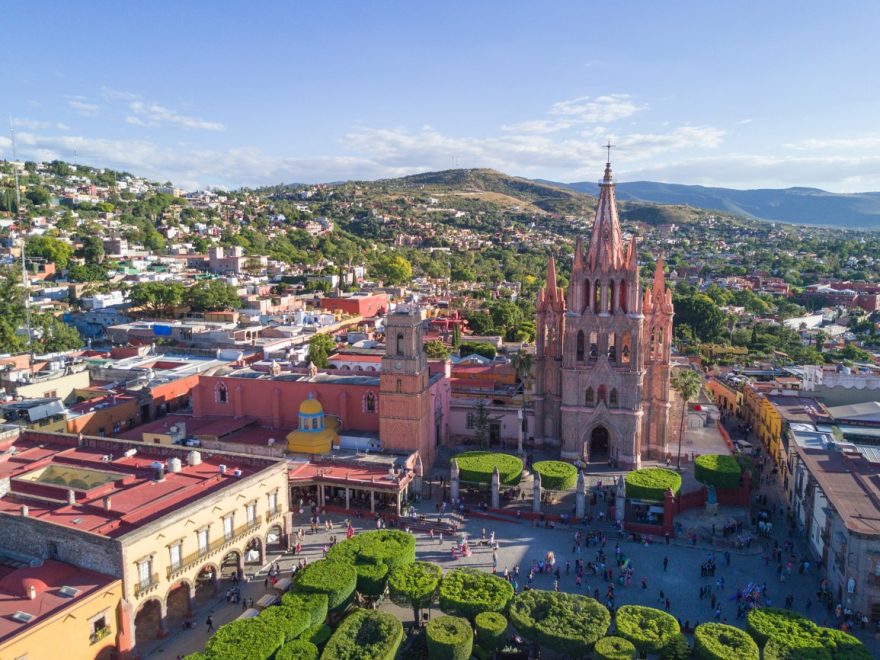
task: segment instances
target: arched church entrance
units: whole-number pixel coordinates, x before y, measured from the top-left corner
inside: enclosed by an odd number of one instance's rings
[[[610,442],[609,433],[606,427],[600,425],[593,429],[590,435],[589,440],[587,458],[587,462],[602,462],[607,461],[610,455]]]

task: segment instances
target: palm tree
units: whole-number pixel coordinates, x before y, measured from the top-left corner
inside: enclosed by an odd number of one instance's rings
[[[531,354],[521,348],[518,352],[511,356],[510,361],[516,371],[517,377],[522,386],[522,399],[521,416],[519,420],[518,443],[518,453],[523,454],[522,442],[523,432],[523,423],[525,419],[525,410],[526,398],[525,394],[526,386],[526,380],[531,373],[533,361]]]
[[[671,386],[678,393],[682,400],[682,413],[678,440],[677,463],[677,469],[680,469],[681,461],[681,451],[682,441],[686,419],[688,402],[695,399],[699,393],[702,387],[702,379],[698,373],[690,369],[685,369],[677,372],[671,379]]]

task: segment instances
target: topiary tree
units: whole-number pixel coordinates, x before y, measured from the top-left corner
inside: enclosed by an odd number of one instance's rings
[[[483,612],[475,616],[475,624],[478,644],[484,649],[491,651],[499,650],[505,645],[508,622],[503,615],[497,612]]]
[[[726,624],[709,622],[697,626],[694,633],[695,642],[694,649],[696,656],[702,660],[727,660],[732,657],[738,660],[760,660],[760,652],[756,643],[745,631]]]
[[[275,626],[273,622],[257,619],[236,620],[221,626],[207,642],[204,652],[209,658],[216,658],[226,660],[250,660],[271,658],[274,653],[284,643],[285,635],[283,631]]]
[[[258,615],[258,619],[265,621],[284,633],[285,638],[285,642],[290,641],[301,635],[311,624],[311,620],[309,612],[282,605],[276,605],[265,609]]]
[[[509,486],[518,486],[523,468],[523,463],[521,459],[513,455],[495,452],[481,451],[463,452],[455,457],[459,468],[459,477],[462,482],[490,484],[494,468],[498,467],[501,484]]]
[[[597,660],[632,660],[635,654],[636,650],[634,645],[626,639],[615,636],[608,636],[600,639],[596,642],[593,651],[593,657]]]
[[[589,597],[574,594],[537,590],[530,590],[517,595],[511,603],[509,613],[511,623],[522,636],[540,645],[545,646],[565,655],[581,656],[587,653],[598,639],[605,635],[610,624],[611,618],[609,611],[597,601]]]
[[[321,625],[325,620],[328,613],[328,598],[326,594],[322,593],[297,593],[289,591],[282,595],[281,604],[290,607],[304,611],[309,613],[310,619],[310,626]]]
[[[654,501],[663,501],[667,490],[671,489],[676,496],[680,490],[682,482],[681,475],[669,469],[652,467],[650,468],[643,468],[629,472],[625,477],[626,497],[636,499]]]
[[[426,637],[429,659],[434,660],[469,660],[473,647],[473,630],[466,619],[452,616],[440,616],[429,621],[426,627]]]
[[[740,486],[741,474],[741,468],[737,459],[729,455],[707,454],[699,456],[695,459],[695,478],[703,484],[725,489],[735,489]]]
[[[680,632],[680,627],[675,617],[663,611],[654,608],[632,605],[623,605],[618,609],[615,617],[617,634],[633,643],[638,650],[647,653],[660,653]]]
[[[540,461],[533,464],[533,471],[540,475],[542,487],[549,490],[559,491],[572,489],[576,485],[578,473],[577,469],[574,465],[560,461],[549,461]]]
[[[817,646],[793,646],[787,643],[780,638],[770,638],[764,647],[763,654],[764,660],[834,660],[830,650]]]
[[[404,635],[402,624],[394,615],[376,610],[357,609],[343,620],[328,641],[321,656],[322,660],[392,660],[396,654]]]
[[[428,607],[435,601],[442,576],[442,569],[437,565],[424,562],[414,562],[396,568],[389,574],[388,585],[391,599],[394,603],[403,607],[411,607],[413,611],[414,621],[418,622],[420,618],[420,609]]]
[[[319,656],[319,651],[316,645],[300,639],[288,642],[275,653],[274,660],[318,660]]]
[[[763,645],[771,638],[778,638],[785,643],[816,636],[818,626],[807,618],[790,610],[770,607],[750,609],[747,615],[747,624],[746,629],[759,645]]]
[[[764,645],[764,657],[768,659],[832,658],[834,660],[866,660],[872,656],[868,649],[855,637],[836,629],[820,627],[807,618],[788,610],[768,607],[750,610],[747,616],[747,631],[758,643]]]
[[[328,598],[328,609],[335,610],[344,607],[348,602],[355,590],[357,582],[357,573],[354,566],[345,562],[325,559],[307,565],[295,573],[292,585],[293,593],[324,593]]]
[[[342,561],[354,565],[357,572],[357,592],[368,596],[378,596],[384,593],[389,570],[415,561],[416,542],[414,535],[398,530],[377,530],[359,534],[330,548],[327,558],[336,561]]]
[[[463,568],[449,571],[441,582],[439,592],[440,609],[448,614],[463,616],[471,620],[479,613],[489,611],[504,612],[514,594],[512,585],[504,579],[472,568]]]
[[[690,644],[684,634],[680,633],[673,637],[669,643],[665,646],[661,652],[661,658],[664,660],[688,660],[692,655]]]
[[[331,636],[332,632],[331,628],[327,625],[322,623],[320,624],[314,625],[305,630],[300,636],[299,639],[309,642],[318,647],[323,646]]]

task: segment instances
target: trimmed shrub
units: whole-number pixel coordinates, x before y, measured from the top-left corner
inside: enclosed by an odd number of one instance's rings
[[[818,626],[807,618],[792,611],[773,607],[751,609],[747,614],[747,624],[746,629],[759,645],[763,645],[771,638],[776,638],[785,643],[794,642],[797,646],[797,640],[812,638],[817,634]]]
[[[323,623],[327,617],[328,611],[328,598],[326,594],[320,593],[295,593],[290,591],[283,594],[281,604],[290,607],[308,612],[310,617],[310,626],[318,625]]]
[[[394,615],[376,610],[357,609],[343,620],[328,641],[322,655],[322,660],[392,660],[396,654],[404,635],[402,624]]]
[[[684,634],[678,632],[663,649],[660,655],[663,660],[689,660],[692,656],[690,644]]]
[[[623,605],[617,610],[616,617],[617,634],[633,643],[638,650],[648,653],[660,653],[680,632],[680,627],[675,617],[663,611],[649,607],[630,605]]]
[[[331,636],[332,632],[331,628],[327,625],[322,623],[320,624],[314,625],[305,630],[300,636],[299,639],[313,644],[318,647],[323,646]]]
[[[736,489],[740,487],[741,468],[737,459],[730,455],[709,454],[698,456],[695,460],[695,478],[700,482],[708,486],[710,485],[724,489]]]
[[[313,644],[303,640],[294,640],[287,643],[278,650],[274,656],[274,660],[318,660],[319,656],[319,649]]]
[[[352,537],[335,545],[328,550],[327,559],[343,561],[354,564],[383,564],[392,569],[415,561],[416,551],[416,539],[412,534],[399,530],[377,530],[359,533]]]
[[[663,468],[651,467],[631,471],[625,476],[626,497],[640,500],[663,501],[667,490],[671,488],[676,496],[680,490],[682,483],[681,475],[671,470]]]
[[[460,617],[448,616],[440,616],[429,621],[426,627],[426,637],[429,659],[434,660],[469,660],[473,647],[473,631],[468,621]]]
[[[756,643],[745,631],[726,624],[709,622],[697,626],[694,633],[695,642],[694,649],[696,656],[702,660],[727,660],[731,658],[737,658],[737,660],[760,660],[760,652]]]
[[[264,660],[272,657],[275,652],[284,642],[284,632],[267,620],[263,620],[259,618],[232,621],[220,627],[212,637],[207,641],[204,652],[207,657],[228,660]]]
[[[285,636],[285,641],[290,641],[296,638],[311,625],[310,614],[306,611],[300,610],[284,605],[277,605],[267,608],[260,613],[257,618],[264,620],[283,632]]]
[[[475,616],[475,624],[478,644],[483,648],[490,651],[498,650],[504,646],[506,639],[506,633],[508,626],[508,621],[503,615],[497,612],[483,612]]]
[[[533,464],[533,471],[540,475],[542,488],[556,491],[569,490],[575,487],[577,481],[578,473],[577,469],[574,465],[560,461],[546,460],[548,461],[540,461]]]
[[[390,595],[393,602],[404,607],[412,607],[414,615],[414,620],[418,622],[420,610],[431,605],[435,600],[442,575],[442,570],[438,565],[425,562],[419,561],[397,567],[389,574],[388,583]]]
[[[513,586],[502,578],[471,568],[463,568],[449,571],[442,580],[439,591],[440,610],[448,614],[463,616],[472,621],[478,613],[490,611],[504,612],[514,594]]]
[[[454,457],[458,464],[460,481],[472,483],[490,484],[494,467],[498,467],[501,485],[518,486],[523,468],[523,463],[521,459],[513,455],[495,452],[481,451],[472,451],[462,453]]]
[[[357,572],[353,565],[344,562],[325,559],[307,565],[294,574],[292,589],[293,593],[324,593],[328,598],[328,609],[335,610],[345,606],[348,602],[355,590],[357,582]]]
[[[831,651],[820,646],[793,646],[781,640],[781,638],[770,638],[764,647],[763,656],[764,660],[834,660]]]
[[[384,593],[389,570],[387,565],[381,564],[359,564],[354,565],[357,572],[357,585],[356,589],[360,594],[368,596],[379,596]]]
[[[636,650],[634,645],[626,639],[615,636],[608,636],[602,638],[596,642],[593,651],[593,657],[597,660],[632,660],[635,654]]]
[[[586,654],[593,646],[595,642],[606,634],[611,620],[609,610],[592,598],[575,594],[537,590],[531,590],[518,594],[511,603],[509,614],[511,622],[518,632],[527,639],[565,655],[580,656]]]

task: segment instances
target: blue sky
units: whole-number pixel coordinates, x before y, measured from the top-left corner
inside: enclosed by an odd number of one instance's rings
[[[3,3],[3,49],[5,61],[0,110],[15,126],[19,158],[69,160],[113,167],[191,187],[251,185],[386,177],[454,167],[491,167],[514,175],[563,181],[598,180],[608,137],[617,145],[613,157],[618,180],[653,180],[744,188],[804,185],[842,192],[880,190],[880,4],[876,2],[514,2],[510,1],[356,2],[52,2]],[[8,130],[0,133],[0,157],[11,157]]]

